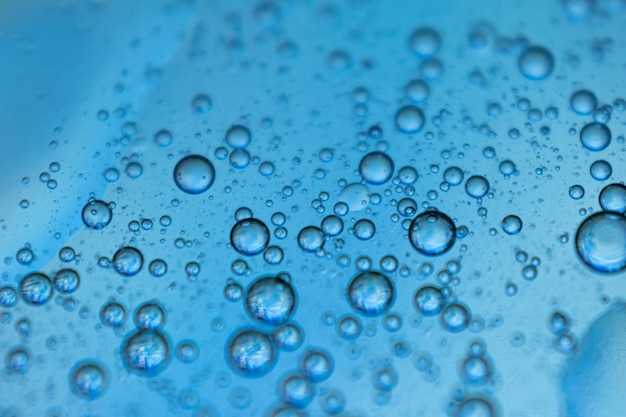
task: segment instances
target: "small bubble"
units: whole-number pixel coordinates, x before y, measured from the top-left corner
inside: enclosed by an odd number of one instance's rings
[[[520,55],[518,61],[518,67],[523,76],[530,80],[542,80],[548,77],[553,72],[555,63],[552,53],[547,49],[541,46],[531,46],[524,50]]]
[[[200,155],[188,155],[181,159],[176,165],[173,174],[174,180],[178,188],[188,194],[199,194],[208,190],[214,182],[215,178],[215,170],[212,163],[206,158]]]

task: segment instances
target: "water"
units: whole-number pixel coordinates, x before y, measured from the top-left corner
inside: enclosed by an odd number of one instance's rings
[[[0,5],[2,159],[0,323],[0,415],[15,416],[373,416],[617,416],[624,409],[621,337],[626,267],[624,149],[623,39],[626,8],[621,0],[425,2],[401,1],[390,5],[368,0],[314,2],[265,0],[138,2],[107,0],[47,3],[35,2]]]

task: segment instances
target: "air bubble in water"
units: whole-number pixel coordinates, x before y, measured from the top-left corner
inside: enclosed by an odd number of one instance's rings
[[[288,320],[294,311],[296,304],[296,295],[291,285],[286,281],[278,277],[264,277],[257,280],[251,284],[247,291],[246,298],[246,306],[249,313],[254,319],[264,324],[275,325],[281,324]]]
[[[192,108],[196,113],[200,114],[204,114],[211,110],[212,106],[212,100],[208,95],[204,94],[198,94],[193,98],[192,103]]]
[[[143,256],[140,251],[132,247],[123,247],[114,254],[113,261],[113,267],[120,275],[127,276],[134,276],[141,271],[143,264]]]
[[[414,304],[419,313],[425,316],[433,316],[439,314],[444,304],[444,299],[443,295],[439,289],[432,286],[424,286],[417,291],[414,296]]]
[[[590,167],[590,173],[593,178],[598,181],[604,181],[610,178],[612,174],[612,167],[608,161],[604,160],[599,160],[592,163]]]
[[[438,32],[434,28],[428,27],[419,27],[412,32],[409,38],[409,45],[412,52],[421,58],[428,58],[438,53],[441,47],[441,38]]]
[[[173,174],[174,180],[179,189],[189,194],[199,194],[208,190],[214,182],[215,178],[215,170],[213,165],[206,157],[199,155],[189,155],[182,158],[175,166]]]
[[[276,358],[274,348],[270,340],[265,334],[253,329],[238,331],[227,345],[227,358],[228,362],[237,373],[250,377],[260,377],[271,371],[275,364]]]
[[[413,105],[408,105],[400,108],[395,115],[395,124],[399,131],[405,134],[414,134],[420,132],[424,126],[425,118],[421,109]]]
[[[74,395],[83,400],[92,401],[102,396],[105,392],[108,386],[108,377],[103,367],[93,362],[89,362],[85,363],[79,363],[70,371],[69,380],[71,390]]]
[[[244,126],[240,125],[235,125],[230,127],[226,133],[226,141],[228,145],[235,149],[242,149],[247,147],[251,140],[251,134],[248,128]]]
[[[305,353],[301,361],[301,369],[304,376],[312,383],[319,383],[324,381],[329,378],[333,371],[334,365],[332,358],[327,352],[317,349],[311,349]]]
[[[109,302],[103,306],[100,312],[100,319],[103,324],[108,327],[116,328],[122,326],[126,319],[126,309],[120,304],[116,302]]]
[[[55,274],[53,283],[56,290],[64,294],[71,294],[78,288],[80,281],[78,273],[72,269],[62,269]]]
[[[392,159],[385,153],[376,151],[365,155],[361,160],[359,166],[359,172],[362,177],[367,183],[376,185],[383,184],[389,180],[392,177],[394,169],[394,164]]]
[[[626,214],[626,185],[615,183],[614,184],[610,184],[604,187],[601,192],[599,198],[599,203],[603,210]]]
[[[615,273],[623,271],[626,267],[626,217],[618,213],[608,212],[600,212],[587,217],[579,226],[575,237],[576,250],[579,257],[587,266],[598,272],[605,273]]]
[[[411,223],[409,230],[409,238],[412,245],[417,251],[424,255],[431,256],[435,256],[440,255],[446,252],[453,246],[456,236],[456,229],[453,222],[446,214],[436,211],[426,211],[415,218]]]
[[[594,122],[586,125],[580,130],[580,138],[581,142],[586,149],[595,152],[603,150],[608,147],[611,141],[611,132],[608,127],[604,124]]]
[[[103,201],[99,200],[91,200],[83,207],[82,216],[83,223],[88,227],[95,230],[100,230],[106,227],[112,221],[112,211],[109,205]]]
[[[515,215],[507,215],[502,221],[502,228],[504,232],[510,235],[514,235],[518,233],[522,230],[522,226],[523,226],[521,218]]]
[[[163,371],[168,365],[171,359],[170,344],[166,337],[161,333],[157,331],[142,329],[130,335],[123,343],[122,352],[124,363],[130,371],[140,376],[152,377],[157,375]]]
[[[28,304],[37,306],[38,305],[43,305],[49,301],[53,292],[53,284],[49,277],[41,273],[36,272],[23,277],[19,284],[19,292],[23,300]]]
[[[531,46],[524,50],[520,55],[518,61],[518,67],[523,76],[530,80],[542,80],[548,77],[553,72],[555,63],[552,53],[547,49],[541,46]]]
[[[162,306],[156,302],[148,302],[141,305],[136,309],[134,319],[135,324],[139,329],[157,330],[163,327],[166,319],[166,315]]]
[[[442,310],[440,318],[441,318],[441,323],[443,328],[453,333],[457,333],[466,329],[470,321],[470,314],[466,307],[460,304],[453,303],[447,306]]]
[[[258,219],[252,218],[249,218],[238,221],[232,228],[230,236],[231,243],[234,249],[238,252],[245,255],[255,255],[264,251],[268,247],[270,235],[266,225]]]
[[[468,195],[473,198],[478,199],[483,198],[489,191],[490,185],[486,178],[477,175],[469,178],[466,183],[465,188]]]
[[[492,406],[489,402],[484,399],[480,398],[468,398],[461,403],[458,407],[458,411],[455,417],[496,417]]]
[[[314,226],[309,226],[302,229],[298,235],[298,243],[301,249],[308,252],[315,252],[323,247],[324,243],[324,234],[322,230]]]
[[[579,90],[574,92],[570,98],[570,107],[576,114],[581,115],[588,115],[593,113],[597,106],[597,99],[594,93],[588,90]]]
[[[347,290],[348,300],[353,308],[358,312],[366,316],[379,316],[383,314],[390,308],[393,303],[395,295],[395,291],[392,282],[384,274],[374,271],[366,271],[355,276],[350,283]]]

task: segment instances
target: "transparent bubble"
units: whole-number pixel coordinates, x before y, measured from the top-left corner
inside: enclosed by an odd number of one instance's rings
[[[120,275],[127,276],[134,276],[141,271],[143,264],[143,256],[140,251],[132,247],[123,247],[114,254],[113,261],[113,267]]]
[[[444,296],[438,288],[431,286],[424,286],[415,292],[414,299],[414,304],[416,309],[424,316],[433,316],[439,314],[444,304]]]
[[[195,341],[186,339],[179,342],[176,348],[176,356],[179,361],[183,363],[188,364],[194,362],[198,358],[199,354],[199,349]]]
[[[514,235],[518,233],[522,230],[522,226],[523,226],[521,218],[515,215],[507,215],[502,221],[501,225],[504,232],[510,235]]]
[[[606,125],[594,122],[586,125],[580,130],[580,141],[587,150],[596,152],[606,149],[611,141],[611,132]]]
[[[298,243],[301,249],[308,252],[314,252],[322,248],[324,244],[324,234],[322,230],[314,226],[309,226],[302,229],[298,235]]]
[[[315,391],[313,387],[303,376],[297,375],[291,375],[283,380],[280,387],[280,394],[284,402],[285,402],[293,407],[298,409],[305,408],[313,399],[315,395]]]
[[[287,321],[293,313],[296,305],[296,295],[291,285],[286,281],[278,277],[264,277],[253,282],[247,290],[246,299],[246,306],[249,313],[254,319],[264,324],[274,325],[278,325]]]
[[[590,167],[590,173],[593,178],[598,181],[604,181],[610,178],[612,174],[612,167],[609,162],[603,160],[599,160],[592,163]]]
[[[480,398],[468,398],[461,403],[458,407],[458,411],[455,417],[495,417],[495,413],[492,406],[487,400]]]
[[[385,183],[392,177],[394,169],[394,164],[391,158],[387,154],[377,151],[365,155],[361,160],[359,166],[359,172],[362,177],[367,183],[377,185]]]
[[[583,187],[579,185],[574,185],[569,188],[569,194],[572,199],[577,200],[581,199],[584,195],[585,192]]]
[[[575,237],[576,250],[579,257],[587,266],[598,272],[605,273],[615,273],[623,271],[626,267],[626,218],[619,213],[607,212],[600,212],[587,217],[579,226]]]
[[[172,143],[173,139],[172,135],[170,131],[165,129],[160,129],[154,136],[154,140],[157,145],[162,147],[166,147],[170,145]]]
[[[228,145],[235,149],[242,149],[246,148],[249,144],[251,140],[251,134],[248,128],[244,126],[240,125],[235,125],[230,127],[226,133],[226,141]]]
[[[456,236],[456,229],[451,219],[443,213],[436,211],[426,211],[415,218],[411,223],[409,230],[409,238],[412,245],[417,251],[424,255],[431,256],[435,256],[443,254],[449,250],[454,244]]]
[[[16,255],[16,260],[19,264],[23,265],[27,265],[31,264],[35,257],[34,253],[33,252],[30,248],[26,247],[19,249]]]
[[[425,118],[421,109],[413,105],[408,105],[400,108],[395,115],[395,123],[398,130],[405,134],[415,134],[423,129],[425,122]]]
[[[127,337],[122,346],[122,354],[124,362],[129,371],[140,376],[152,377],[157,375],[163,371],[168,365],[171,359],[170,344],[166,337],[161,333],[157,331],[142,329],[134,333]]]
[[[372,375],[372,383],[375,389],[386,392],[392,391],[398,383],[399,378],[396,370],[391,367],[387,366],[386,367],[380,368],[374,371]]]
[[[442,310],[440,318],[441,318],[441,323],[443,328],[453,333],[457,333],[466,329],[470,322],[470,315],[468,309],[462,305],[454,303],[447,306]]]
[[[593,113],[596,108],[598,103],[596,97],[594,93],[588,90],[577,90],[579,91],[574,92],[570,98],[570,107],[576,114],[581,115],[589,115]]]
[[[328,379],[334,371],[334,363],[332,358],[329,353],[318,349],[311,349],[305,353],[301,360],[301,372],[311,383],[319,383]]]
[[[204,94],[198,94],[193,98],[192,103],[192,108],[196,113],[200,114],[204,114],[211,110],[212,106],[212,100],[208,95]]]
[[[227,300],[231,302],[237,302],[242,298],[243,294],[243,288],[238,282],[231,281],[225,286],[224,291],[224,295]]]
[[[263,255],[266,262],[271,265],[276,265],[282,262],[284,256],[284,252],[280,247],[276,246],[269,246],[265,251]]]
[[[120,304],[116,302],[109,302],[103,306],[100,312],[100,319],[103,324],[108,327],[116,328],[122,326],[126,319],[126,309]]]
[[[23,277],[19,284],[19,292],[23,300],[28,304],[36,306],[45,304],[50,300],[53,292],[53,284],[49,277],[41,273],[36,272]]]
[[[462,170],[455,166],[447,168],[444,172],[444,180],[452,186],[456,186],[462,183],[464,178],[464,174]]]
[[[162,328],[166,320],[166,315],[162,306],[156,302],[148,302],[139,306],[135,311],[134,320],[136,326],[141,329],[156,330]]]
[[[143,172],[143,168],[141,164],[137,162],[131,162],[126,166],[125,171],[126,175],[127,174],[129,178],[135,179],[140,177],[141,176]]]
[[[248,329],[249,330],[238,331],[227,345],[227,360],[234,371],[244,376],[253,377],[260,377],[270,372],[274,366],[276,361],[276,357],[274,349],[270,340],[266,335],[256,330]]]
[[[397,209],[399,214],[406,217],[410,217],[414,215],[417,211],[417,204],[414,199],[408,198],[404,198],[399,201],[397,205]]]
[[[259,172],[263,175],[267,177],[273,175],[275,171],[275,167],[273,163],[269,161],[263,161],[259,166]]]
[[[471,197],[477,199],[483,198],[489,191],[490,184],[485,177],[481,176],[472,176],[466,181],[465,187],[467,194]]]
[[[386,313],[393,303],[395,296],[395,291],[392,282],[384,274],[374,271],[366,271],[355,276],[350,283],[347,290],[348,300],[353,308],[358,312],[366,316],[378,316]]]
[[[230,238],[233,248],[238,252],[244,255],[255,255],[264,251],[268,245],[270,236],[267,226],[259,220],[254,218],[250,218],[241,220],[235,224],[231,231]]]
[[[398,173],[398,177],[401,183],[405,185],[411,185],[415,183],[418,178],[418,174],[414,167],[409,166],[405,166],[400,169]]]
[[[541,46],[531,46],[524,50],[520,55],[518,61],[518,67],[523,76],[530,80],[542,80],[548,77],[553,72],[555,63],[552,53],[547,49]]]
[[[112,211],[108,204],[100,200],[91,200],[83,207],[82,214],[82,219],[84,224],[88,227],[95,230],[100,230],[106,227],[112,221]]]
[[[72,393],[79,398],[88,401],[94,400],[102,396],[108,388],[108,378],[107,374],[102,366],[93,362],[81,362],[73,367],[69,375],[69,383]]]
[[[355,223],[353,228],[354,234],[358,239],[363,240],[367,240],[371,239],[374,235],[376,229],[374,224],[369,220],[365,219],[361,219]]]
[[[291,352],[297,350],[302,345],[304,337],[303,332],[300,327],[292,323],[286,323],[275,329],[272,333],[272,339],[276,348],[287,352]]]
[[[18,295],[16,290],[13,287],[5,286],[0,288],[0,306],[5,307],[13,307],[17,302]]]
[[[571,326],[571,319],[562,312],[557,311],[552,314],[549,321],[549,325],[550,331],[554,334],[561,334],[569,330]]]
[[[346,403],[346,399],[344,395],[340,392],[332,391],[327,394],[323,397],[321,404],[322,409],[329,415],[336,415],[341,413],[345,409]]]
[[[470,356],[462,362],[461,370],[461,374],[464,381],[469,384],[478,385],[486,383],[491,378],[491,366],[485,358],[481,356]]]
[[[108,168],[104,173],[104,177],[106,181],[111,183],[116,181],[119,179],[119,175],[120,175],[118,170],[114,168]]]
[[[69,247],[63,247],[59,252],[59,259],[63,262],[70,262],[75,259],[76,255],[76,254],[73,248]]]
[[[614,184],[610,184],[604,187],[601,192],[599,198],[599,203],[603,210],[626,214],[626,185],[615,183]]]
[[[321,226],[324,233],[329,236],[336,236],[340,234],[343,230],[343,222],[339,216],[333,215],[329,215],[322,220]]]
[[[156,259],[152,261],[151,261],[149,265],[149,272],[152,276],[157,277],[161,277],[167,273],[167,268],[168,270],[167,264],[164,260],[160,259]]]
[[[78,287],[80,283],[79,275],[75,270],[71,269],[62,269],[55,274],[53,284],[54,282],[54,288],[58,291],[65,294],[70,294],[74,292]]]
[[[251,160],[250,154],[246,150],[242,149],[235,149],[230,155],[229,160],[232,166],[238,169],[242,169],[248,166]]]
[[[337,324],[337,331],[340,337],[347,340],[353,340],[359,337],[362,331],[362,327],[360,322],[358,318],[349,315],[340,319]]]
[[[25,349],[19,348],[15,348],[10,350],[5,357],[5,363],[7,370],[11,373],[20,374],[24,374],[28,370],[30,363],[30,355]]]
[[[182,158],[176,165],[173,172],[174,181],[179,189],[188,194],[199,194],[208,190],[214,182],[215,178],[215,170],[213,165],[206,157],[199,155],[189,155]]]
[[[409,39],[409,45],[412,52],[421,58],[428,58],[438,53],[441,47],[441,38],[438,32],[434,28],[428,27],[419,27],[412,32]]]
[[[408,100],[414,103],[420,103],[424,102],[429,98],[430,94],[430,88],[428,84],[424,81],[420,79],[410,81],[405,88],[405,94]]]

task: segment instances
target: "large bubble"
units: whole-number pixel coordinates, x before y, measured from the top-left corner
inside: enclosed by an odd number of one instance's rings
[[[72,393],[81,399],[91,401],[102,396],[108,387],[108,378],[104,368],[100,365],[93,362],[78,363],[70,372],[69,377],[69,382]]]
[[[179,189],[189,194],[199,194],[208,190],[214,182],[215,178],[215,170],[213,165],[206,157],[199,155],[188,155],[181,159],[176,165],[173,172],[174,180]]]
[[[615,273],[623,271],[626,267],[626,217],[618,213],[610,212],[599,212],[588,217],[582,222],[578,228],[575,241],[576,251],[580,259],[589,267],[598,272],[605,273]]]
[[[581,142],[586,149],[596,152],[606,149],[611,141],[611,132],[608,127],[604,124],[594,122],[588,124],[583,127],[580,133],[580,138]]]
[[[547,49],[541,46],[531,46],[524,50],[520,55],[518,61],[518,67],[523,76],[530,80],[542,80],[548,77],[554,70],[554,58],[551,52]]]
[[[19,284],[19,292],[23,300],[28,304],[37,306],[38,305],[43,305],[49,301],[53,292],[53,284],[49,277],[41,273],[36,272],[23,277]]]
[[[166,337],[161,333],[157,331],[142,329],[127,337],[122,346],[122,354],[124,362],[128,369],[137,375],[150,377],[160,374],[168,365],[171,358],[170,344]]]
[[[246,296],[246,306],[249,313],[254,319],[262,323],[272,325],[278,325],[283,323],[289,319],[295,309],[296,303],[296,295],[291,285],[283,279],[278,277],[265,277],[259,279],[252,283],[248,289]]]
[[[268,245],[270,237],[269,231],[266,225],[258,219],[252,218],[246,218],[236,223],[233,227],[230,235],[231,243],[235,250],[240,253],[246,255],[253,255],[263,252]]]
[[[100,230],[106,227],[112,221],[112,211],[110,206],[102,200],[91,200],[83,207],[82,216],[83,223],[89,228],[96,230]]]
[[[348,287],[347,292],[348,299],[352,307],[358,312],[367,316],[378,316],[387,312],[393,303],[395,295],[395,291],[392,282],[384,274],[374,271],[369,271],[358,274],[354,277]]]
[[[427,211],[417,216],[412,222],[409,229],[409,238],[414,248],[423,255],[431,256],[435,256],[443,254],[449,250],[454,244],[456,237],[456,229],[454,223],[446,214],[436,211]]]
[[[276,358],[274,348],[270,340],[265,334],[253,329],[238,331],[227,346],[227,361],[236,372],[242,375],[250,377],[259,377],[264,375],[271,371],[275,364]]]
[[[392,159],[387,154],[378,151],[367,154],[363,157],[359,165],[359,172],[364,180],[368,183],[376,185],[383,184],[388,181],[392,177],[394,170],[394,164]]]
[[[141,271],[143,264],[143,256],[140,251],[132,247],[123,247],[114,254],[113,261],[113,267],[120,275],[127,276],[134,276]]]

